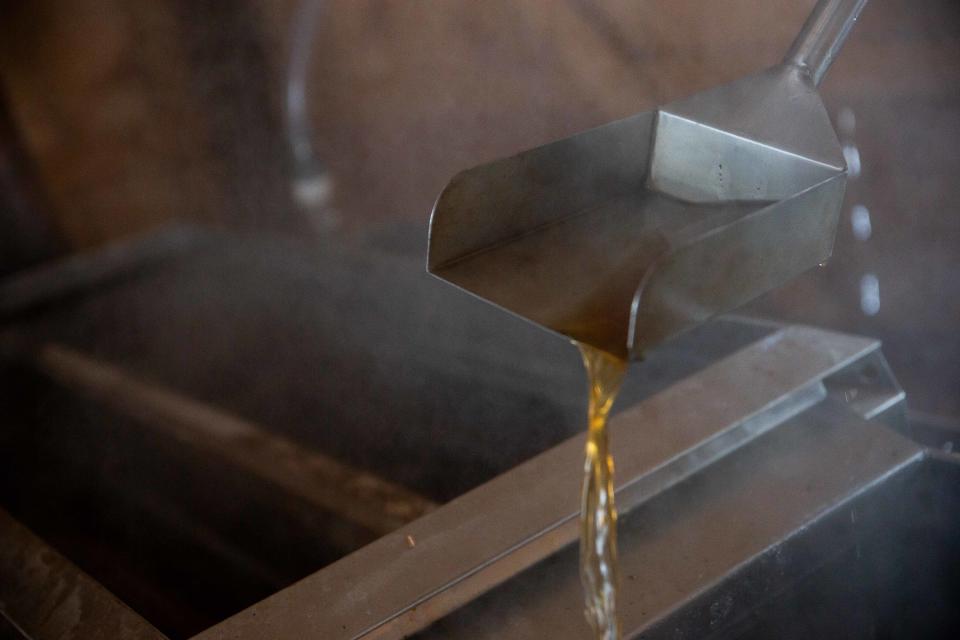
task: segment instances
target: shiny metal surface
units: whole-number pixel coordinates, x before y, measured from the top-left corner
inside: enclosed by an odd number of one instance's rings
[[[839,51],[868,0],[822,0],[815,7],[785,58],[785,62],[796,65],[808,71],[814,84],[819,85],[823,77]]]
[[[575,437],[197,636],[201,640],[236,638],[400,638],[421,629],[560,551],[568,556],[576,539],[582,439]],[[850,422],[866,433],[871,428],[835,394],[837,377],[878,353],[878,342],[802,327],[789,327],[774,333],[619,414],[611,421],[611,437],[617,457],[617,501],[626,518],[633,511],[781,425],[828,419],[803,417],[841,411],[829,421]],[[562,613],[553,600],[534,616],[578,619],[567,631],[575,637],[586,629],[579,604]],[[893,438],[906,460],[920,450],[887,430],[874,438]],[[881,466],[889,460],[865,454],[864,465]],[[570,637],[545,634],[539,618],[531,637]],[[902,400],[902,394],[891,379],[890,397]],[[572,561],[562,569],[575,578],[577,563]],[[811,513],[802,509],[789,517],[801,521]],[[752,518],[741,510],[736,515],[748,523]],[[868,440],[863,440],[864,452],[873,450]],[[703,518],[714,512],[706,507]],[[495,626],[496,615],[487,621]]]
[[[795,417],[660,498],[649,501],[620,519],[620,556],[622,576],[621,611],[624,638],[668,638],[672,640],[739,637],[729,629],[774,594],[782,592],[840,550],[855,543],[858,500],[871,489],[917,466],[923,459],[922,448],[881,426],[864,421],[834,401],[826,401]],[[509,638],[517,640],[588,638],[589,634],[578,606],[579,588],[574,550],[565,550],[432,627],[418,638]],[[851,637],[826,635],[812,637]]]
[[[766,71],[617,122],[460,173],[452,179],[435,203],[430,226],[428,271],[492,303],[558,333],[626,357],[640,357],[645,350],[721,312],[735,308],[825,260],[831,253],[846,177],[846,167],[837,137],[806,65],[815,64],[820,77],[840,47],[861,4],[821,0],[791,51],[789,60]]]

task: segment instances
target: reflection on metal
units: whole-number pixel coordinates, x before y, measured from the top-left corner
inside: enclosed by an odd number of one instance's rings
[[[920,450],[882,426],[865,423],[867,417],[895,416],[904,396],[884,366],[875,341],[800,327],[784,328],[655,395],[611,420],[611,439],[618,459],[617,500],[628,522],[630,512],[670,494],[686,480],[705,473],[752,442],[783,441],[773,447],[779,455],[795,449],[798,442],[817,450],[813,460],[793,460],[790,482],[800,482],[824,466],[841,476],[807,501],[780,500],[778,522],[759,522],[746,506],[751,500],[749,491],[736,498],[739,510],[729,513],[745,527],[766,527],[763,540],[775,541],[781,526],[788,531],[827,507],[836,496],[855,491],[890,469],[915,458]],[[502,583],[525,572],[563,574],[563,582],[536,590],[538,604],[525,608],[530,599],[519,596],[511,606],[530,621],[510,630],[527,629],[510,637],[582,637],[587,628],[581,614],[575,553],[582,440],[577,436],[198,636],[198,640],[262,638],[401,638],[431,624]],[[666,553],[678,532],[646,533],[626,527],[620,543],[635,564],[642,560],[630,550],[656,543],[659,553]],[[634,628],[659,607],[666,612],[678,592],[666,589],[656,605],[639,607],[626,584],[625,591],[626,622]],[[753,467],[776,471],[776,455],[754,451],[734,482],[744,482]],[[685,507],[707,521],[723,510],[699,499]],[[722,572],[747,559],[734,550],[718,559],[714,569]],[[856,439],[859,458],[847,469],[835,461]],[[499,613],[487,617],[490,637],[502,637]],[[683,527],[688,537],[714,530],[705,522]],[[708,583],[691,571],[683,576],[686,590]],[[546,558],[558,552],[570,556],[559,565]],[[721,480],[732,472],[728,469],[711,474]],[[484,637],[469,631],[456,637]],[[667,573],[676,571],[669,563],[660,568]],[[790,425],[788,436],[774,435]],[[828,458],[817,457],[839,445]],[[812,454],[801,447],[800,457]]]
[[[827,259],[831,253],[846,177],[843,153],[816,88],[866,0],[820,0],[783,63],[761,73],[642,114],[458,174],[440,195],[431,218],[428,271],[545,328],[622,356],[639,357],[646,349],[719,313],[738,306]]]
[[[61,556],[5,512],[0,509],[0,637],[27,638],[34,640],[59,640],[67,638],[101,638],[115,640],[162,640],[166,637],[118,600],[100,585]]]
[[[849,409],[865,420],[880,420],[885,424],[900,431],[905,431],[907,424],[905,393],[900,387],[881,352],[877,350],[861,358],[857,362],[825,380],[825,386],[830,396],[847,405]]]
[[[780,427],[695,476],[674,491],[652,501],[621,518],[620,566],[625,576],[622,617],[625,638],[691,639],[741,636],[722,633],[740,625],[749,626],[749,615],[775,594],[780,594],[856,541],[858,530],[855,513],[862,497],[884,481],[915,469],[923,457],[922,449],[891,431],[863,420],[830,399],[783,423]],[[566,550],[429,629],[421,638],[466,637],[477,640],[499,638],[504,627],[515,640],[546,638],[571,639],[585,637],[577,608],[568,606],[577,594],[576,575],[565,567],[573,558]],[[831,634],[811,637],[851,637]]]

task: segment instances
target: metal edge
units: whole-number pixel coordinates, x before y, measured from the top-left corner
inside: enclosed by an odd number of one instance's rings
[[[197,640],[245,637],[297,638],[307,629],[318,637],[398,638],[417,629],[575,540],[581,444],[578,436],[453,501],[395,533],[391,534],[196,636]],[[665,462],[663,455],[653,461],[624,456],[626,436],[648,417],[680,405],[714,425],[696,442],[707,442],[718,433],[731,428],[730,415],[753,416],[793,397],[791,393],[818,384],[824,377],[880,346],[876,341],[804,327],[790,327],[757,342],[656,395],[613,420],[610,433],[618,452],[619,488],[630,484]],[[721,385],[730,366],[744,366],[752,357],[756,384],[744,384],[747,407],[708,406],[689,401],[696,388]],[[799,360],[807,366],[793,366],[774,380],[764,368]],[[450,558],[449,549],[458,549],[468,557]],[[667,421],[673,426],[685,424],[678,414]],[[519,528],[514,521],[518,512],[526,519]],[[709,396],[723,399],[722,388]],[[672,451],[671,458],[690,448]],[[752,438],[750,429],[742,433]]]
[[[0,509],[0,613],[20,632],[33,640],[58,640],[62,638],[88,638],[109,637],[118,640],[166,640],[162,633],[4,511]]]

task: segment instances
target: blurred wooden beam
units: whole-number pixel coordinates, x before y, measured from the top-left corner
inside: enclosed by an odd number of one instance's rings
[[[46,374],[66,385],[171,436],[183,444],[227,461],[233,465],[314,506],[379,535],[388,533],[434,509],[434,503],[407,489],[369,472],[354,468],[319,452],[307,449],[285,438],[269,433],[266,429],[216,408],[138,379],[118,368],[61,345],[45,344],[36,353],[35,365]]]

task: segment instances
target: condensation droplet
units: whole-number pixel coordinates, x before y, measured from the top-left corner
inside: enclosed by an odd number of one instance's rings
[[[854,179],[860,176],[862,168],[860,155],[857,147],[852,144],[845,144],[842,149],[844,158],[846,162],[848,170],[848,174],[850,178]]]
[[[876,275],[871,273],[867,273],[861,278],[860,285],[860,303],[861,309],[865,315],[872,316],[876,315],[880,309],[880,294],[879,281]]]
[[[850,215],[851,219],[851,225],[854,235],[858,240],[865,241],[871,237],[872,233],[872,226],[870,213],[866,206],[858,204],[852,207]]]
[[[854,111],[849,106],[844,106],[839,111],[837,117],[837,125],[839,131],[845,139],[850,139],[854,137],[856,126],[856,117]]]

